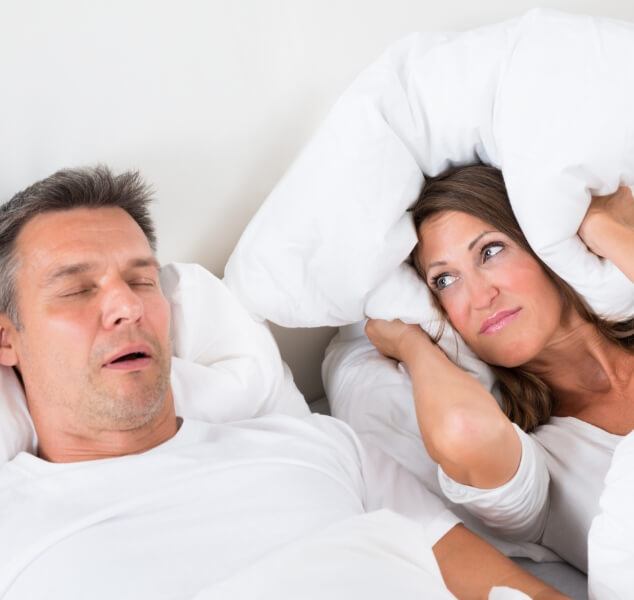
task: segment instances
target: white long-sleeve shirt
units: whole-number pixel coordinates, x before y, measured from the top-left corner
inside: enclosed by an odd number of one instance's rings
[[[588,534],[593,518],[600,512],[599,501],[615,448],[622,438],[573,417],[552,417],[549,423],[540,427],[532,434],[527,434],[516,428],[522,442],[522,456],[518,470],[511,480],[497,489],[479,490],[454,482],[439,469],[439,478],[442,490],[449,500],[460,504],[479,517],[493,530],[506,538],[541,543],[584,572],[588,572]]]

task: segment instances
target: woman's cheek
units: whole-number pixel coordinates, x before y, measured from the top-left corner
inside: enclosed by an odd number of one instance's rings
[[[467,307],[460,297],[460,294],[453,290],[445,290],[441,299],[441,303],[453,328],[464,337],[467,329],[468,317],[468,312]]]

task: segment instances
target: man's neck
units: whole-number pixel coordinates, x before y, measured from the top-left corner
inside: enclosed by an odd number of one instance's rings
[[[149,422],[139,427],[132,427],[128,429],[94,429],[83,432],[73,431],[57,431],[52,438],[38,438],[38,457],[50,462],[61,463],[88,461],[137,454],[147,451],[165,442],[175,436],[180,426],[181,420],[176,417],[171,395],[159,414]]]

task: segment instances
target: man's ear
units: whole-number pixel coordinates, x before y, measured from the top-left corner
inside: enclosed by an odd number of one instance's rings
[[[11,367],[18,365],[18,359],[15,344],[17,333],[15,326],[5,314],[0,314],[0,365]]]

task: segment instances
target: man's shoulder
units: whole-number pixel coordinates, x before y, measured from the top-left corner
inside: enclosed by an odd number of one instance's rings
[[[210,440],[215,439],[251,440],[263,442],[271,438],[285,439],[292,443],[301,443],[305,445],[313,445],[319,448],[335,450],[348,455],[353,454],[357,459],[360,454],[360,444],[356,435],[347,424],[333,417],[314,413],[300,417],[274,413],[246,419],[221,423],[210,423],[186,418],[183,426],[185,437],[196,436]]]
[[[184,419],[184,423],[190,430],[209,431],[213,429],[224,428],[229,430],[244,431],[252,430],[293,433],[293,432],[302,433],[310,432],[319,433],[337,438],[345,438],[356,443],[356,436],[350,427],[342,421],[330,416],[314,413],[303,416],[293,416],[281,413],[273,413],[245,419],[229,421],[220,423],[213,423],[195,419]]]

